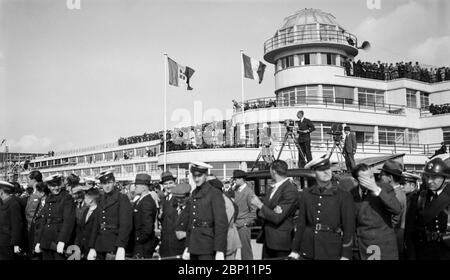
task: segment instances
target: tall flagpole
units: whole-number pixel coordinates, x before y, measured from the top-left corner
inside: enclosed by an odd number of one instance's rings
[[[168,65],[167,67],[168,59],[167,53],[164,53],[164,71],[165,75],[164,98],[164,146],[164,171],[166,171],[167,159],[167,147],[166,142],[167,144],[167,83],[168,85],[167,77]]]
[[[242,117],[242,122],[244,134],[245,143],[246,145],[246,140],[245,121],[245,115],[244,104],[245,100],[244,91],[244,72],[243,53],[244,55],[242,48],[240,51],[241,73],[241,95],[242,103],[241,101]],[[240,136],[242,140],[242,135],[240,135]]]

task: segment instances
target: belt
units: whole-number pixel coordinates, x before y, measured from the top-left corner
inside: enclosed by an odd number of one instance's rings
[[[214,224],[213,222],[201,221],[195,221],[194,223],[193,221],[193,226],[197,227],[206,228],[211,228],[215,225]]]
[[[327,225],[322,224],[318,223],[313,227],[315,231],[322,231],[335,233],[340,234],[344,233],[340,227],[334,228]]]
[[[119,227],[115,225],[111,225],[101,224],[100,227],[102,230],[111,230],[118,229]]]
[[[63,222],[63,219],[61,218],[48,218],[46,219],[45,220],[45,224],[59,224]]]

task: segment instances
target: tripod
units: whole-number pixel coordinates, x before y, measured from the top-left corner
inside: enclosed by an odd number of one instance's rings
[[[275,158],[272,151],[270,146],[267,146],[262,148],[255,162],[254,163],[250,172],[253,172],[254,169],[261,158],[262,157],[265,163],[267,169],[267,165],[271,164],[275,159]]]
[[[337,148],[340,153],[338,153],[336,154],[338,161],[339,169],[340,167],[342,171],[343,158],[342,160],[342,158],[344,153],[343,152],[341,144],[341,141],[337,140],[334,139],[333,146],[329,152],[328,159],[330,159],[333,153]]]
[[[277,161],[279,159],[286,143],[287,143],[289,148],[291,151],[292,152],[290,144],[291,143],[287,141],[290,139],[293,141],[299,152],[299,161],[301,160],[306,163],[306,158],[303,152],[303,151],[298,143],[295,138],[295,136],[292,130],[288,130],[285,135],[282,145],[277,157]]]

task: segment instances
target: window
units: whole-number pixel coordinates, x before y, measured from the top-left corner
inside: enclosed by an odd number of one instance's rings
[[[144,172],[146,171],[146,167],[145,163],[141,163],[143,164],[136,164],[136,172]]]
[[[316,85],[314,86],[307,86],[307,102],[311,104],[318,103],[319,101],[319,95],[318,86]]]
[[[444,127],[443,130],[443,140],[445,144],[450,145],[450,127]]]
[[[334,101],[334,88],[333,86],[329,86],[323,85],[323,99],[325,103],[333,103]]]
[[[350,87],[336,86],[334,86],[335,92],[335,101],[336,103],[353,104],[354,96],[354,88]]]
[[[85,157],[84,156],[80,156],[77,158],[78,164],[85,163]]]
[[[127,173],[133,173],[133,165],[129,164],[131,165],[124,165],[124,172]]]
[[[305,64],[305,54],[299,54],[298,57],[299,64],[300,66],[304,66]]]
[[[406,91],[407,107],[413,108],[417,108],[417,107],[416,91],[407,89]]]
[[[157,163],[149,163],[149,169],[151,172],[155,172],[159,170]]]
[[[311,53],[309,56],[310,63],[309,64],[313,65],[317,65],[318,63],[318,54],[316,53]]]
[[[384,92],[379,90],[360,88],[358,88],[358,99],[359,105],[364,106],[368,106],[372,107],[376,105],[377,106],[384,106],[384,100],[385,102],[384,96]]]
[[[100,173],[100,168],[92,168],[92,175],[96,176],[96,175]]]
[[[387,145],[402,144],[406,144],[408,141],[408,135],[406,130],[404,129],[398,128],[380,127],[379,130],[379,143],[382,144]]]
[[[103,154],[101,153],[97,154],[95,154],[94,159],[97,163],[97,161],[102,161],[103,159]]]
[[[146,149],[144,148],[140,148],[136,150],[136,156],[139,157],[144,157],[146,154]]]
[[[306,87],[304,86],[300,87],[296,87],[296,104],[305,104],[306,102]]]
[[[294,56],[292,55],[290,56],[285,57],[279,60],[281,61],[280,63],[281,69],[285,69],[291,67],[295,66],[294,65]]]
[[[336,54],[326,53],[321,53],[321,64],[328,65],[337,65],[337,56]]]
[[[112,152],[109,152],[105,153],[105,159],[106,161],[110,161],[113,160],[113,153]]]
[[[414,129],[407,129],[406,132],[407,136],[406,143],[411,144],[419,144],[419,135],[418,130]]]
[[[83,176],[90,176],[91,174],[91,170],[89,169],[83,169]]]
[[[429,94],[425,92],[420,92],[420,104],[421,108],[425,108],[429,106]]]

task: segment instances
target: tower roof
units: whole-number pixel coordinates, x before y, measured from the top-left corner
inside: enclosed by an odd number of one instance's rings
[[[337,26],[344,29],[336,20],[336,19],[332,14],[324,12],[319,9],[310,9],[306,8],[296,12],[292,15],[285,18],[282,27],[279,29],[284,29],[298,25],[318,24],[323,24]]]

